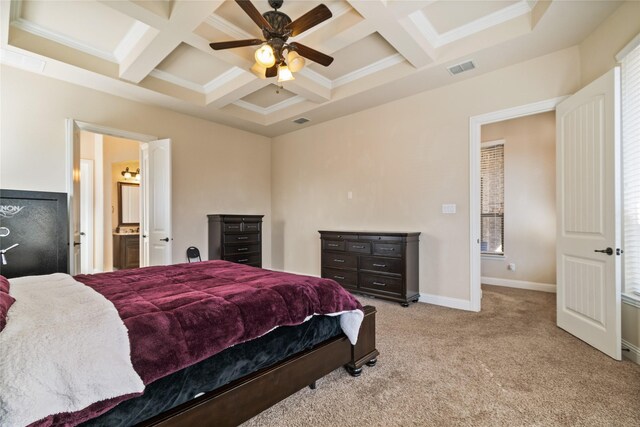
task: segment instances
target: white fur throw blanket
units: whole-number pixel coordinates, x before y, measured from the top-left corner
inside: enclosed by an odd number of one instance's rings
[[[10,293],[16,300],[8,314],[8,323],[0,335],[0,423],[3,427],[24,426],[50,415],[58,413],[78,411],[96,402],[126,394],[142,392],[145,386],[131,364],[128,333],[113,304],[92,289],[76,281],[69,275],[57,273],[49,275],[11,279]]]

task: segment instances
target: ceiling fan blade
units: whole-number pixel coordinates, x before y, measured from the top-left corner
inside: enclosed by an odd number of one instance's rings
[[[332,13],[324,4],[320,4],[294,21],[288,24],[284,29],[292,30],[291,35],[292,37],[297,35],[332,17]]]
[[[265,76],[267,78],[273,77],[277,76],[278,68],[278,64],[266,69]]]
[[[236,2],[253,21],[257,24],[260,29],[265,29],[271,32],[275,31],[269,23],[249,0],[236,0]]]
[[[308,59],[318,63],[324,66],[329,66],[333,62],[333,58],[327,55],[315,50],[311,48],[296,42],[293,42],[289,44],[300,55]]]
[[[261,45],[264,41],[257,39],[247,39],[245,40],[228,41],[220,42],[216,42],[210,43],[210,47],[215,50],[219,50],[233,48],[248,46]]]

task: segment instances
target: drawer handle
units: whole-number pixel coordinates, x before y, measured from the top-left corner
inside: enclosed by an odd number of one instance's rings
[[[384,268],[386,267],[386,264],[379,264],[373,263],[372,265],[375,267],[379,267]]]
[[[378,286],[386,286],[386,284],[381,282],[377,282],[375,281],[371,283]]]
[[[241,263],[243,262],[247,262],[250,260],[246,258],[242,258],[244,259],[240,259],[237,261]]]
[[[250,237],[246,236],[241,236],[237,237],[237,240],[246,240]]]
[[[334,278],[337,279],[344,280],[345,278],[345,277],[337,275],[334,275]]]
[[[337,247],[340,245],[338,244],[333,244],[329,243],[328,246],[331,247]]]
[[[244,251],[248,251],[249,248],[245,247],[246,248],[239,248],[236,250],[240,252]]]
[[[241,227],[239,226],[228,226],[229,229],[238,229]]]
[[[356,249],[363,249],[366,247],[363,245],[353,245],[352,247]]]
[[[387,248],[381,247],[383,248],[379,248],[379,250],[384,251],[393,251],[396,249],[394,248]]]
[[[344,263],[346,261],[343,259],[333,259],[334,262]]]

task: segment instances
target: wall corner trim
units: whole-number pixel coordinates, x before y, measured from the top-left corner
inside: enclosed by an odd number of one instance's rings
[[[515,288],[528,290],[541,291],[545,292],[556,293],[556,284],[551,284],[534,282],[499,278],[487,277],[482,276],[481,279],[482,284],[499,286]]]

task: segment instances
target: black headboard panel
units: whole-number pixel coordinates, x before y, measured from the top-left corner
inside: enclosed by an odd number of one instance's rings
[[[29,275],[38,275],[59,272],[68,272],[68,238],[67,193],[40,192],[2,189],[0,193],[0,250],[5,250],[4,258],[5,264],[0,259],[0,274],[8,278]],[[16,244],[19,244],[8,250],[6,249]]]

